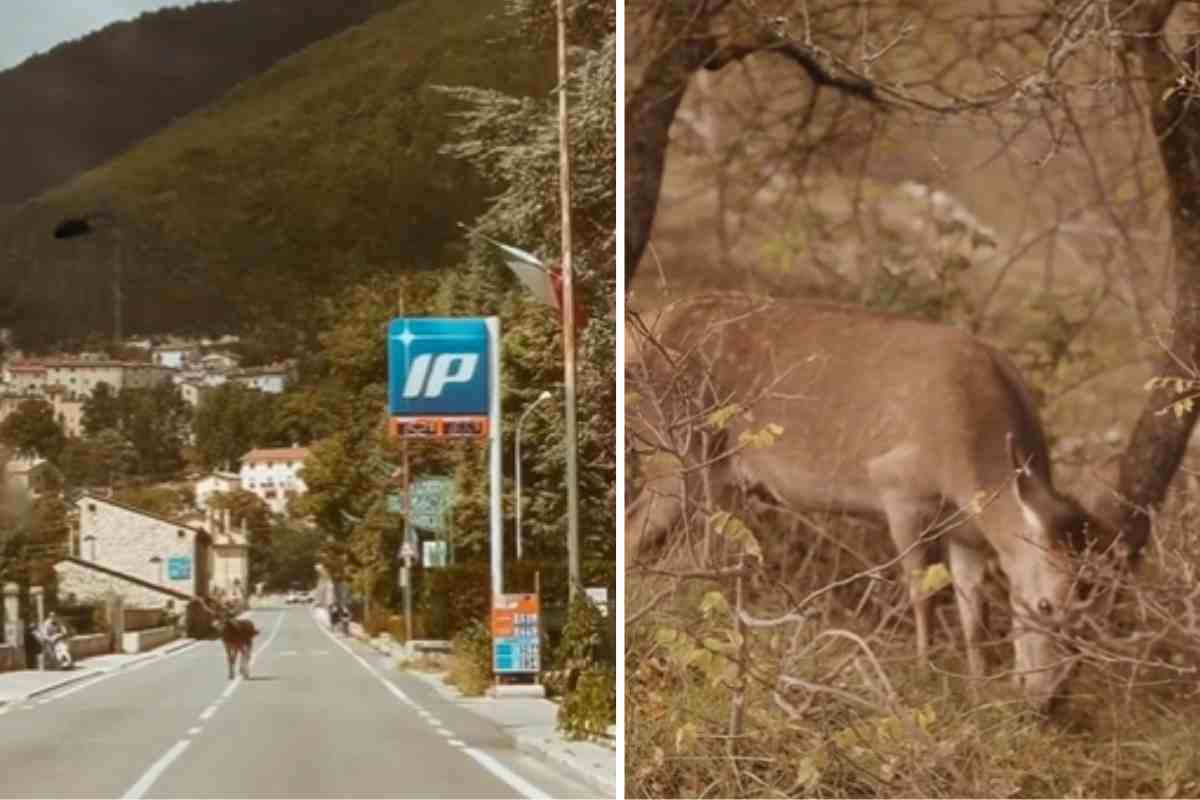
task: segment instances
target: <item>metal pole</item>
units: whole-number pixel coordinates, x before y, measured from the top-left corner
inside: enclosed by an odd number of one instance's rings
[[[567,538],[570,599],[574,601],[580,579],[576,413],[574,297],[573,290],[571,210],[571,166],[569,150],[567,100],[566,18],[565,0],[557,0],[560,161],[560,183],[562,226],[562,273],[565,412],[566,424],[566,467],[568,527]]]
[[[516,430],[515,445],[515,494],[516,510],[515,514],[516,528],[516,548],[518,561],[522,558],[522,470],[521,447],[522,426],[525,420],[538,404],[551,397],[549,391],[543,391],[519,418]]]
[[[524,417],[518,423],[515,444],[515,512],[516,534],[515,540],[516,546],[516,557],[518,561],[523,558],[522,539],[522,476],[521,453],[521,423]]]
[[[403,540],[406,545],[411,545],[410,539],[411,533],[410,525],[411,507],[409,450],[407,446],[407,438],[402,438],[402,450],[404,506],[404,529]],[[412,618],[412,583],[410,569],[411,559],[405,556],[404,561],[405,578],[404,583],[404,590],[406,642],[411,642],[413,637]]]
[[[490,564],[493,596],[503,594],[503,557],[501,427],[500,399],[500,369],[501,325],[498,317],[486,317],[485,321],[489,334],[490,389],[489,412],[489,494],[490,510],[489,519],[490,541]]]

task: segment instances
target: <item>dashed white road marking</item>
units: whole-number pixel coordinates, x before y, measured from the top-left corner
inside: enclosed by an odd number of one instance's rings
[[[278,654],[281,656],[292,656],[297,655],[297,651],[293,650],[286,651],[282,651]]]
[[[198,735],[202,731],[202,727],[196,726],[198,727],[193,727],[189,729],[188,733],[192,736]]]
[[[452,746],[461,748],[466,746],[460,739],[450,738],[447,743]]]
[[[141,777],[123,796],[126,800],[143,797],[145,793],[169,766],[173,761],[177,759],[190,744],[190,740],[185,739],[176,743],[154,764]]]
[[[435,730],[441,735],[447,738],[451,738],[455,735],[451,731],[443,727],[436,727]]]
[[[124,798],[141,798],[153,785],[165,771],[186,749],[190,743],[191,739],[183,739],[178,742],[147,770],[137,782],[125,793]],[[237,676],[222,693],[221,698],[208,707],[201,715],[201,719],[208,719],[214,714],[222,701],[229,698],[242,682],[241,676]],[[284,615],[280,614],[271,635],[250,657],[251,665],[258,655],[269,646],[281,628]],[[194,727],[190,731],[199,732],[200,728]]]

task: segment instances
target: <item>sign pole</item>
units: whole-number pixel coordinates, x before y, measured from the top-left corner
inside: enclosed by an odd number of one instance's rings
[[[412,615],[412,578],[410,570],[412,559],[407,554],[407,549],[413,546],[411,542],[412,530],[410,523],[412,506],[411,501],[411,487],[409,449],[406,438],[402,438],[402,463],[404,502],[403,532],[404,568],[405,572],[404,587],[405,618],[406,632],[406,644],[413,640]]]
[[[490,471],[490,547],[492,587],[493,596],[503,594],[503,554],[502,499],[501,493],[502,485],[500,399],[500,353],[501,331],[499,318],[493,316],[485,319],[489,340],[490,375],[489,380],[489,431],[488,436]]]

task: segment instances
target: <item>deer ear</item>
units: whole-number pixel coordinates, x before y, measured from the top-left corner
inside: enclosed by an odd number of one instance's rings
[[[1029,466],[1031,458],[1021,453],[1016,443],[1013,433],[1009,432],[1006,439],[1006,447],[1011,465],[1015,473],[1013,484],[1014,496],[1028,525],[1033,529],[1040,531],[1047,531],[1053,510],[1053,495],[1040,477]]]

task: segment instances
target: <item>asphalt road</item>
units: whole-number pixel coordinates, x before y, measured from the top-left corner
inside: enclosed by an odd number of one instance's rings
[[[314,622],[308,607],[255,610],[251,615],[259,628],[250,680],[228,680],[221,643],[201,641],[176,653],[63,688],[0,714],[0,797],[308,798],[373,797],[451,798],[590,797],[594,792],[515,750],[510,739],[495,724],[445,702],[421,682],[389,669],[369,651],[335,638]]]

